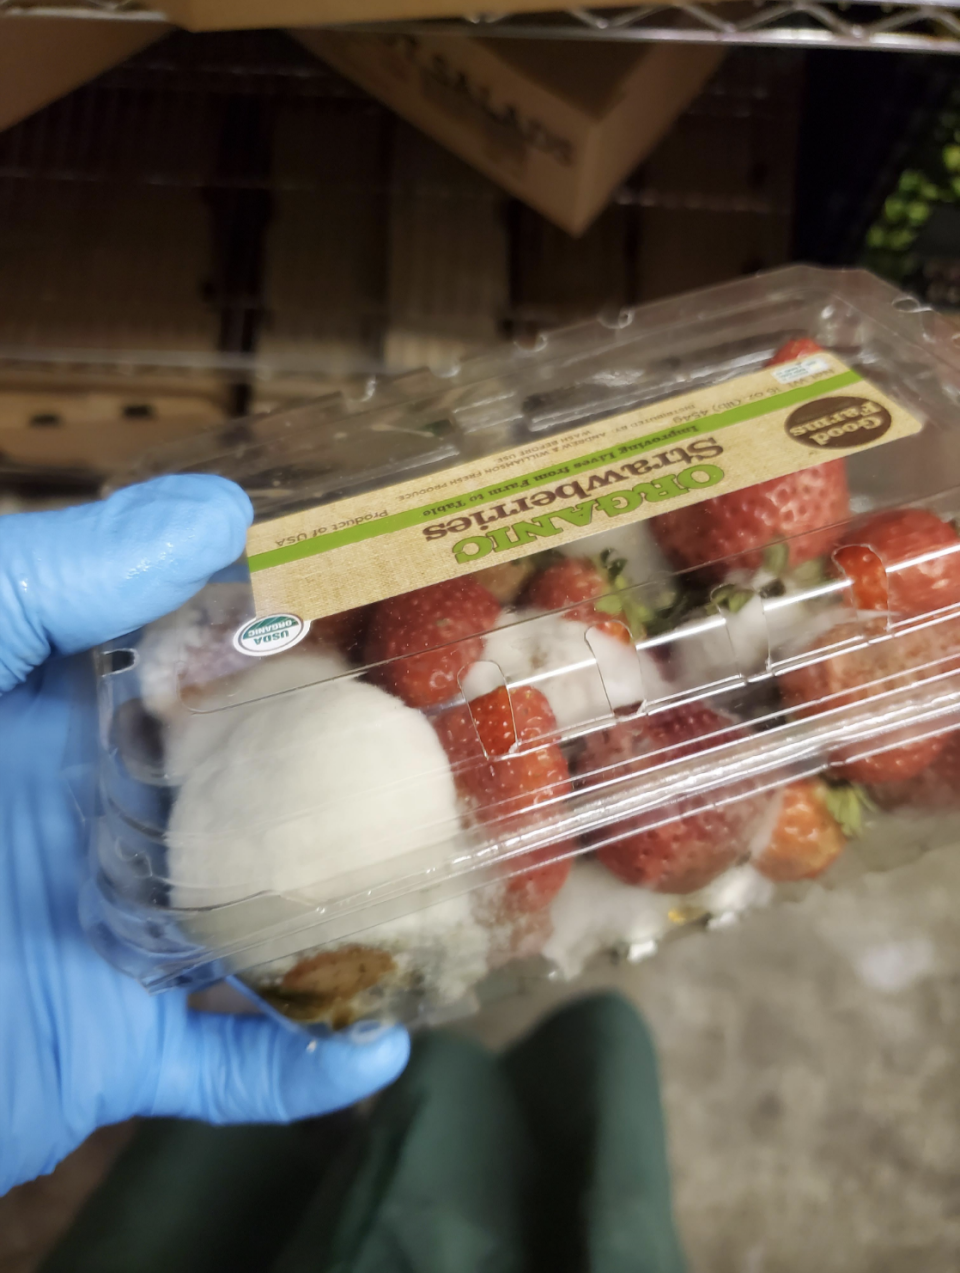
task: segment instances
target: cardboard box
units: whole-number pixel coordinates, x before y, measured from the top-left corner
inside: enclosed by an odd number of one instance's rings
[[[109,68],[123,61],[170,31],[170,25],[155,21],[122,22],[67,20],[48,17],[7,15],[0,18],[0,129],[6,128]]]
[[[144,450],[177,440],[224,422],[228,417],[227,406],[199,392],[146,395],[132,393],[73,390],[60,391],[47,387],[38,387],[31,392],[0,390],[0,465],[8,463],[41,469],[45,466],[83,470],[102,477],[131,464]]]
[[[502,41],[454,36],[354,34],[340,31],[299,29],[293,33],[307,48],[497,183],[572,234],[580,234],[604,207],[619,182],[655,145],[712,74],[724,54],[720,47],[661,44],[584,44],[560,41]]]
[[[174,22],[190,30],[207,30],[391,21],[405,19],[453,18],[476,13],[478,8],[467,0],[165,0],[158,8]],[[564,7],[559,0],[483,0],[482,13],[489,14],[542,13]],[[633,7],[635,0],[605,0],[604,8]],[[664,0],[668,5],[682,0]]]

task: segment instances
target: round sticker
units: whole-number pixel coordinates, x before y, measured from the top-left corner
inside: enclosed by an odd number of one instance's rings
[[[288,614],[279,614],[249,621],[234,635],[233,644],[237,650],[250,655],[263,656],[274,654],[293,647],[307,635],[310,625],[296,616]]]
[[[793,411],[785,421],[785,430],[792,439],[815,449],[857,447],[876,441],[886,433],[892,422],[890,413],[884,406],[870,399],[855,397],[828,397],[809,402]]]

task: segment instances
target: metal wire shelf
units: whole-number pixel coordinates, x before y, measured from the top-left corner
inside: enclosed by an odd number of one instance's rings
[[[642,5],[627,10],[575,9],[538,20],[530,15],[477,17],[458,21],[440,20],[381,25],[370,29],[480,34],[502,38],[533,38],[704,43],[747,46],[862,49],[887,51],[960,53],[960,11],[953,0],[929,0],[925,3],[871,3],[865,0],[745,0],[741,3]]]
[[[377,32],[465,34],[500,38],[715,43],[740,46],[859,49],[884,51],[960,53],[960,6],[956,0],[927,0],[923,3],[872,3],[868,0],[739,0],[735,3],[648,5],[616,10],[577,7],[563,12],[535,15],[479,15],[463,18],[367,24],[363,29]],[[162,21],[163,14],[129,0],[78,0],[71,4],[51,4],[41,0],[0,0],[0,14],[120,21]]]
[[[72,0],[59,4],[49,3],[45,0],[0,0],[0,15],[27,16],[67,19],[90,19],[156,22],[166,20],[163,14],[133,0]]]

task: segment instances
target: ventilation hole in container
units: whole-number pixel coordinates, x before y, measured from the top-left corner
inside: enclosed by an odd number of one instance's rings
[[[59,426],[63,423],[62,418],[58,413],[50,412],[42,412],[32,415],[29,419],[29,425],[32,427],[54,427]]]
[[[111,675],[126,671],[137,665],[137,652],[132,649],[115,649],[104,653],[102,666],[104,675]]]
[[[490,660],[478,660],[466,670],[460,672],[458,676],[461,691],[465,699],[469,701],[498,689],[506,687],[506,679],[498,664]]]
[[[672,676],[679,690],[704,692],[709,687],[730,685],[742,676],[732,647],[729,630],[721,613],[717,612],[690,618],[663,638],[658,638],[662,649],[668,653]]]
[[[156,412],[154,406],[148,403],[133,403],[125,405],[122,409],[122,414],[123,418],[133,420],[147,420],[156,418]]]
[[[508,692],[501,696],[503,703],[510,711],[501,714],[499,703],[497,712],[487,712],[489,696],[500,690],[507,690],[506,680],[498,664],[488,660],[480,660],[458,676],[462,693],[468,704],[472,719],[485,754],[489,755],[502,755],[515,748],[518,738],[512,696]]]
[[[599,314],[599,322],[605,327],[615,330],[623,329],[631,325],[634,319],[634,311],[626,307],[607,307]]]
[[[533,330],[519,333],[515,336],[513,344],[516,349],[524,353],[538,353],[546,347],[548,339],[544,332]]]
[[[356,380],[352,380],[345,385],[341,392],[343,399],[349,403],[361,403],[369,401],[377,392],[379,385],[378,378],[375,374]]]
[[[931,308],[912,295],[905,295],[894,299],[891,303],[893,308],[899,312],[903,313],[912,314],[922,312]]]
[[[641,709],[649,696],[642,669],[629,629],[617,620],[609,620],[602,625],[591,626],[586,633],[586,642],[596,662],[603,689],[614,713],[618,715],[630,715]]]
[[[850,601],[857,611],[877,611],[884,612],[889,609],[889,583],[886,570],[881,559],[869,545],[850,543],[834,551],[832,555],[836,567],[848,584]]]
[[[737,589],[731,592],[724,588],[714,590],[713,597],[724,620],[731,649],[739,672],[746,680],[764,674],[770,662],[770,641],[763,604],[763,599],[751,589]]]

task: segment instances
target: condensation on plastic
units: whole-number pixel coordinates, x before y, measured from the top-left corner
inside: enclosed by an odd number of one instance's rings
[[[777,891],[743,853],[707,885],[676,895],[617,881],[594,857],[597,848],[707,810],[752,809],[746,836],[754,847],[769,836],[783,788],[801,777],[830,771],[832,758],[871,755],[960,727],[960,668],[951,656],[952,610],[906,618],[856,612],[843,571],[772,590],[734,558],[723,566],[749,600],[735,610],[712,606],[693,576],[672,575],[642,524],[579,542],[584,556],[611,546],[627,560],[628,602],[653,615],[694,594],[698,604],[626,645],[593,623],[507,604],[474,666],[461,669],[459,696],[423,713],[385,701],[382,674],[311,639],[266,660],[237,652],[231,637],[254,611],[244,562],[224,572],[179,612],[96,651],[101,723],[100,799],[82,908],[89,932],[106,956],[154,990],[235,976],[283,1015],[319,1031],[365,1015],[436,1021],[533,977],[570,977],[598,952],[640,958],[689,922],[723,923]],[[369,491],[761,369],[784,342],[803,336],[830,350],[921,420],[920,433],[846,458],[852,516],[899,506],[927,507],[948,521],[960,514],[960,346],[949,323],[865,273],[793,268],[651,305],[473,358],[442,379],[426,371],[242,424],[228,449],[220,431],[146,458],[125,480],[184,470],[220,473],[244,485],[260,520]],[[478,812],[452,796],[452,775],[432,728],[436,717],[499,685],[540,688],[558,717],[552,740],[578,773],[570,791],[547,790],[533,818],[494,804]],[[784,674],[843,653],[901,640],[920,630],[940,633],[928,658],[863,695],[792,712],[778,695]],[[645,757],[643,767],[609,762],[585,773],[582,758],[600,731],[695,702],[717,713],[695,750],[673,744]],[[878,816],[827,878],[902,858],[907,846],[936,839],[946,825],[888,813]],[[575,858],[573,870],[550,906],[519,912],[503,904],[507,883],[538,863]]]

